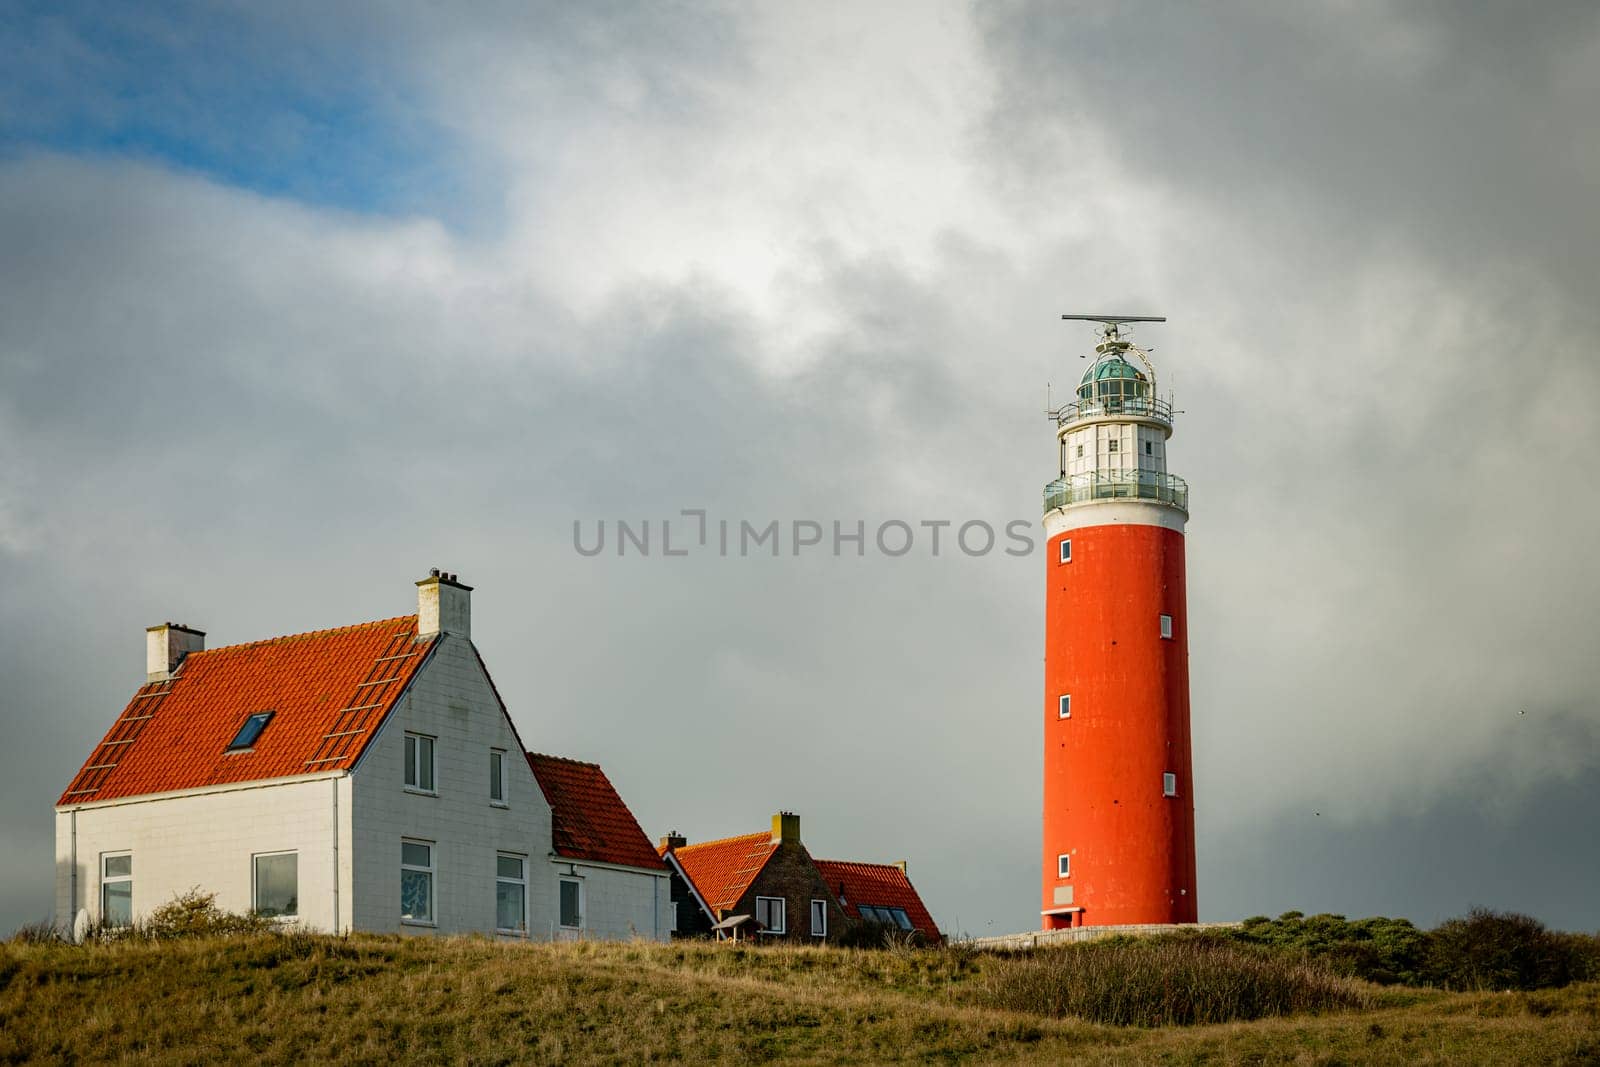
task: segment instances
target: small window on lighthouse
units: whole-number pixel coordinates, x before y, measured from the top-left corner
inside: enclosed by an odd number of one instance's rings
[[[1151,440],[1145,440],[1145,455],[1153,455],[1153,446]]]
[[[1070,876],[1070,855],[1066,854],[1062,854],[1058,856],[1058,878],[1066,878]]]
[[[1165,772],[1162,777],[1163,797],[1176,797],[1177,793],[1176,773],[1169,772]]]
[[[1173,635],[1173,629],[1172,616],[1163,613],[1159,618],[1160,630],[1160,636],[1164,639],[1172,639]]]
[[[1076,457],[1081,459],[1084,455],[1084,445],[1078,444],[1076,447]]]
[[[1119,440],[1115,439],[1111,439],[1108,443],[1108,453],[1115,453],[1119,451]]]
[[[1063,719],[1071,718],[1071,698],[1070,694],[1062,694],[1059,699],[1059,705],[1058,718]]]
[[[1059,544],[1059,563],[1067,563],[1071,561],[1071,539],[1064,539]]]

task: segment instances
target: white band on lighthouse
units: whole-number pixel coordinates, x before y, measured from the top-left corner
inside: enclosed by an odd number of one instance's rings
[[[1052,510],[1044,516],[1043,522],[1048,540],[1063,533],[1086,527],[1116,524],[1158,526],[1181,534],[1185,532],[1186,515],[1172,506],[1141,500],[1110,500],[1097,502],[1089,506],[1080,505]]]

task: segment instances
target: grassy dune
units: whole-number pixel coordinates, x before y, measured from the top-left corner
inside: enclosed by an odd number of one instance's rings
[[[636,1062],[654,1060],[844,1062],[954,1060],[1110,1063],[1600,1063],[1600,982],[1535,993],[1449,993],[1380,987],[1336,978],[1336,1010],[1239,1023],[1156,1028],[1102,1025],[1018,1007],[1017,997],[1057,955],[1004,957],[956,949],[880,951],[626,944],[499,944],[480,939],[416,940],[359,935],[346,938],[259,935],[247,937],[75,946],[15,942],[0,945],[0,1062],[106,1060],[197,1064],[219,1060],[401,1062]]]

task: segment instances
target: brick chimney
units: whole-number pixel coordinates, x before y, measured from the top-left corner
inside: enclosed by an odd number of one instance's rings
[[[427,638],[442,633],[454,635],[470,639],[470,595],[473,588],[459,582],[457,576],[433,567],[428,577],[416,582],[418,589],[418,638]]]
[[[660,839],[660,846],[663,851],[668,851],[686,846],[687,842],[687,838],[674,829]]]
[[[203,650],[205,633],[182,624],[167,622],[147,628],[147,682],[167,681],[177,669],[184,657],[190,653]]]
[[[773,815],[771,826],[771,841],[775,844],[800,843],[800,816],[791,812],[781,811]]]

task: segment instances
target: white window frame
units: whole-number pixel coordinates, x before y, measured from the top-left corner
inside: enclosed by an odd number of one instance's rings
[[[1070,538],[1065,538],[1058,543],[1058,563],[1063,564],[1070,563],[1072,559],[1072,544]]]
[[[99,869],[100,879],[100,920],[102,924],[110,925],[107,918],[106,891],[108,884],[126,884],[128,888],[129,908],[128,922],[132,923],[133,913],[132,901],[133,887],[132,850],[101,852]],[[129,873],[125,875],[107,876],[106,869],[108,859],[127,858],[129,862]]]
[[[1058,879],[1066,879],[1071,877],[1071,858],[1070,854],[1058,854]]]
[[[405,766],[403,775],[404,787],[407,792],[430,796],[438,796],[437,738],[429,735],[408,731],[404,735],[404,743],[402,755]],[[430,787],[423,787],[421,783],[422,753],[425,741],[427,749]]]
[[[401,916],[401,924],[431,927],[437,926],[438,911],[436,841],[417,838],[402,838],[402,848],[400,858],[400,871],[425,872],[428,876],[428,919]],[[404,857],[404,844],[420,845],[428,849],[428,866],[423,866],[407,863]],[[403,909],[403,889],[401,899]]]
[[[678,901],[668,901],[668,921],[669,923],[668,932],[675,933],[679,932],[678,919]]]
[[[1067,719],[1071,717],[1071,694],[1063,694],[1059,697],[1058,706],[1058,719]]]
[[[505,750],[497,749],[490,749],[490,803],[497,806],[508,807],[507,792]],[[495,781],[497,768],[499,779],[499,796],[495,792]]]
[[[558,879],[557,910],[557,921],[559,929],[568,930],[580,930],[584,929],[585,907],[585,898],[583,879],[563,876]],[[566,884],[571,884],[575,886],[577,891],[577,925],[571,925],[562,922],[561,909],[561,887]]]
[[[827,900],[813,898],[810,903],[811,907],[810,935],[814,937],[827,937]]]
[[[251,854],[251,905],[253,913],[259,913],[258,878],[258,861],[264,858],[291,855],[296,857],[296,883],[295,888],[296,910],[293,914],[281,914],[269,917],[269,921],[280,923],[291,923],[298,920],[298,850],[278,850]]]
[[[1173,637],[1173,617],[1169,614],[1161,614],[1159,617],[1159,630],[1161,639],[1171,640]]]
[[[1175,772],[1164,772],[1162,776],[1162,795],[1165,797],[1177,797],[1177,780]]]
[[[528,920],[529,897],[528,888],[529,861],[526,855],[508,852],[496,852],[495,882],[497,891],[496,904],[496,928],[498,933],[516,935],[526,937],[529,931]],[[514,927],[504,927],[499,925],[498,887],[502,884],[519,886],[522,891],[522,912],[519,924]],[[520,864],[521,874],[520,878],[513,878],[501,875],[499,865],[501,859],[514,860]]]
[[[756,922],[764,927],[763,933],[775,935],[783,935],[787,933],[787,897],[756,896]],[[768,905],[769,916],[773,904],[777,904],[777,917],[780,923],[776,928],[763,923],[761,915],[763,902]]]

